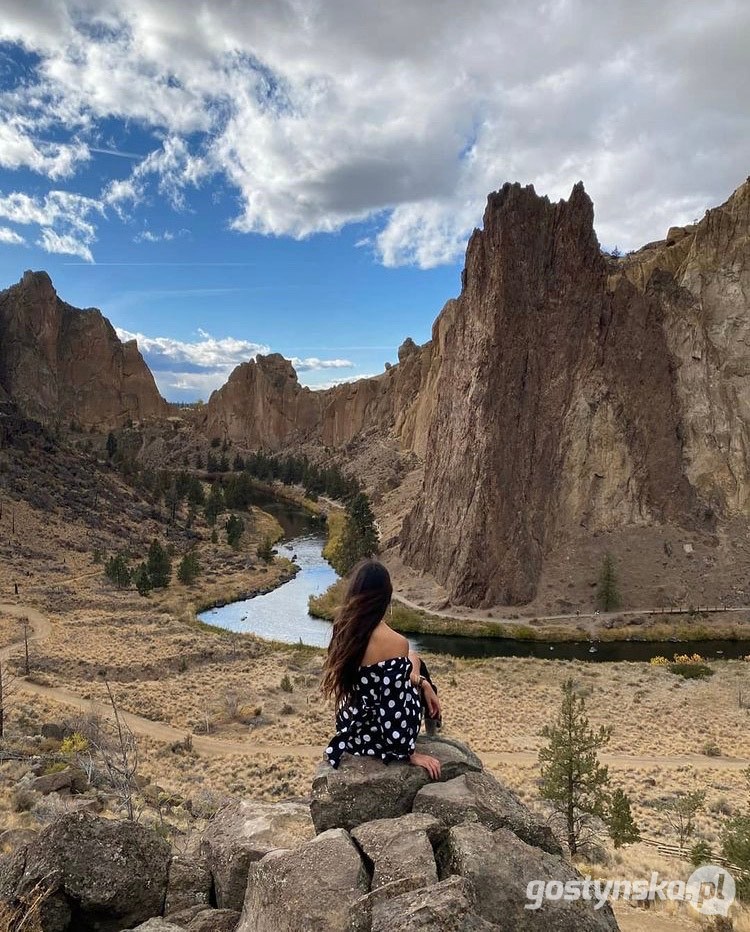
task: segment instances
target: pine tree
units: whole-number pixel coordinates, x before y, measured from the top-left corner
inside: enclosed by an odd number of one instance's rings
[[[345,526],[339,543],[330,561],[340,576],[345,576],[360,560],[373,556],[378,550],[379,540],[374,518],[367,496],[363,493],[359,493],[352,500],[348,510]]]
[[[600,574],[597,591],[597,602],[600,609],[605,612],[614,611],[620,607],[621,600],[618,588],[614,560],[608,552],[604,557]]]
[[[227,521],[225,525],[225,529],[227,534],[227,540],[230,546],[234,549],[238,549],[240,544],[241,539],[244,532],[244,523],[241,517],[232,514]]]
[[[213,526],[216,522],[218,516],[224,508],[224,497],[221,488],[218,483],[214,483],[211,488],[205,507],[205,514],[206,520],[209,526]]]
[[[107,454],[110,461],[114,456],[117,451],[118,444],[117,443],[117,439],[114,434],[114,433],[110,431],[107,438],[106,445]]]
[[[257,556],[265,562],[270,563],[273,559],[274,552],[273,551],[273,546],[270,538],[266,536],[261,544],[258,545],[257,552]]]
[[[153,588],[146,563],[144,562],[138,566],[134,574],[134,581],[138,591],[141,596],[147,596]]]
[[[155,538],[150,545],[148,556],[147,565],[149,577],[153,588],[166,588],[169,584],[171,576],[171,561],[167,552]]]
[[[607,806],[608,768],[599,763],[597,751],[608,743],[612,729],[603,727],[596,730],[592,728],[586,715],[584,700],[576,694],[573,680],[569,679],[562,686],[563,697],[560,711],[554,723],[543,728],[541,734],[550,742],[538,752],[541,768],[540,795],[551,803],[556,812],[563,818],[571,856],[577,853],[593,817],[605,819]]]
[[[123,556],[119,554],[110,559],[105,566],[105,574],[109,580],[115,584],[118,589],[128,588],[131,582],[131,573]]]
[[[632,814],[630,800],[627,794],[620,788],[615,788],[611,798],[609,808],[609,832],[616,849],[626,844],[634,843],[640,841],[640,832]]]
[[[184,555],[180,564],[177,575],[179,581],[185,585],[192,585],[200,573],[201,569],[198,557],[195,551],[191,551]]]

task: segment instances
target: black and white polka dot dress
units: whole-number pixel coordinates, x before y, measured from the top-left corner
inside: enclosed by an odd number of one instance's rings
[[[377,757],[386,762],[407,759],[414,750],[421,723],[422,705],[419,690],[411,682],[412,663],[408,657],[397,657],[359,668],[358,680],[349,703],[338,710],[336,718],[337,732],[326,749],[325,755],[332,767],[337,768],[344,753]]]

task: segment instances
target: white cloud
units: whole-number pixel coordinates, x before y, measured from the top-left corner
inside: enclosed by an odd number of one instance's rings
[[[327,360],[314,357],[298,358],[300,357],[291,357],[290,361],[298,373],[303,372],[316,371],[328,369],[350,368],[354,365],[350,360],[344,359],[331,359]]]
[[[650,1],[531,0],[523,5],[507,0],[425,0],[369,2],[362,0],[262,0],[249,4],[171,0],[57,0],[4,0],[0,37],[40,56],[32,77],[0,95],[6,117],[0,139],[0,162],[8,168],[27,166],[52,178],[69,176],[89,158],[88,140],[105,120],[124,120],[152,131],[162,142],[123,179],[109,179],[100,199],[123,216],[153,194],[183,210],[188,189],[218,174],[236,190],[235,230],[299,236],[338,229],[352,220],[374,218],[374,252],[385,264],[430,266],[455,259],[463,251],[467,234],[479,223],[486,194],[508,180],[520,180],[557,199],[582,177],[595,202],[600,240],[626,249],[662,235],[670,223],[689,220],[725,197],[747,174],[750,98],[740,88],[750,86],[750,5],[740,0],[663,0],[655,17]]]
[[[20,119],[16,116],[0,124],[0,166],[9,169],[27,168],[55,180],[71,176],[82,162],[87,161],[90,157],[89,149],[83,142],[57,143],[34,140],[25,130]]]
[[[209,393],[224,384],[234,368],[260,354],[267,355],[272,351],[267,345],[230,337],[216,338],[206,331],[199,328],[198,335],[199,339],[187,341],[166,337],[151,337],[116,327],[117,336],[123,341],[136,340],[162,392],[169,394],[170,390],[185,391],[201,394]],[[342,358],[324,359],[316,357],[292,357],[291,362],[299,373],[354,367],[352,362]]]
[[[91,215],[104,213],[101,204],[94,199],[64,191],[53,190],[42,198],[33,197],[21,192],[15,192],[5,195],[0,191],[0,216],[18,224],[29,225],[38,225],[41,229],[37,244],[47,252],[78,256],[91,263],[93,259],[90,247],[96,236],[96,230],[90,219]]]
[[[24,245],[27,241],[16,232],[8,227],[0,226],[0,243],[3,243],[13,245]]]
[[[200,367],[233,367],[259,354],[267,354],[271,349],[265,345],[229,337],[217,339],[205,331],[199,330],[200,339],[193,341],[182,341],[167,337],[149,337],[141,333],[135,333],[116,327],[119,338],[124,341],[135,339],[143,353],[176,363],[190,363]]]
[[[165,231],[162,233],[156,233],[147,229],[140,232],[134,236],[133,241],[137,243],[144,242],[153,243],[163,241],[170,241],[174,239],[174,234],[169,231]]]
[[[93,256],[89,247],[81,240],[72,234],[60,234],[48,228],[43,228],[37,244],[47,252],[52,253],[77,256],[88,262],[93,262]]]

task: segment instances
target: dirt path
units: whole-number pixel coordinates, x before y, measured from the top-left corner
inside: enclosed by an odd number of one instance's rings
[[[305,745],[266,744],[252,739],[234,740],[209,736],[191,735],[193,750],[209,758],[236,754],[249,755],[257,753],[279,757],[292,756],[316,759],[321,758],[321,747]],[[696,754],[688,754],[681,756],[651,756],[612,754],[601,754],[601,761],[615,769],[631,769],[635,767],[655,767],[669,769],[690,766],[698,770],[745,770],[750,763],[746,758],[711,758]],[[19,687],[25,692],[111,719],[113,714],[109,703],[84,699],[72,691],[59,687],[48,687],[19,678]],[[122,717],[135,735],[170,744],[183,740],[188,732],[163,722],[154,721],[129,712],[122,712]],[[29,619],[32,629],[28,640],[40,641],[48,637],[52,629],[49,619],[36,609],[21,605],[0,603],[0,613]],[[489,767],[505,764],[535,764],[538,758],[534,751],[499,751],[480,753],[482,760]],[[22,640],[0,650],[0,660],[6,660],[24,645]]]
[[[528,623],[530,619],[525,617],[507,618],[487,617],[486,612],[481,613],[477,610],[462,612],[458,610],[441,610],[433,609],[412,600],[394,589],[394,598],[406,606],[416,610],[439,617],[453,620],[480,621],[486,624],[508,625],[517,627]],[[662,615],[666,610],[662,607],[623,610],[613,612],[583,612],[576,614],[534,615],[534,621],[572,621],[577,622],[594,621],[598,622],[624,616],[647,615]],[[733,613],[750,611],[750,606],[731,607],[717,606],[700,606],[700,613]],[[686,612],[670,612],[667,609],[666,614],[686,614]]]

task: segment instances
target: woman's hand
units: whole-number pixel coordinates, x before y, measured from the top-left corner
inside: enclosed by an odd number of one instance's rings
[[[440,761],[436,758],[419,752],[415,752],[408,757],[410,764],[423,767],[428,773],[431,778],[439,781],[441,773],[441,766]]]
[[[441,706],[437,694],[429,681],[425,680],[422,685],[423,696],[429,717],[433,719],[439,719],[441,715]]]

